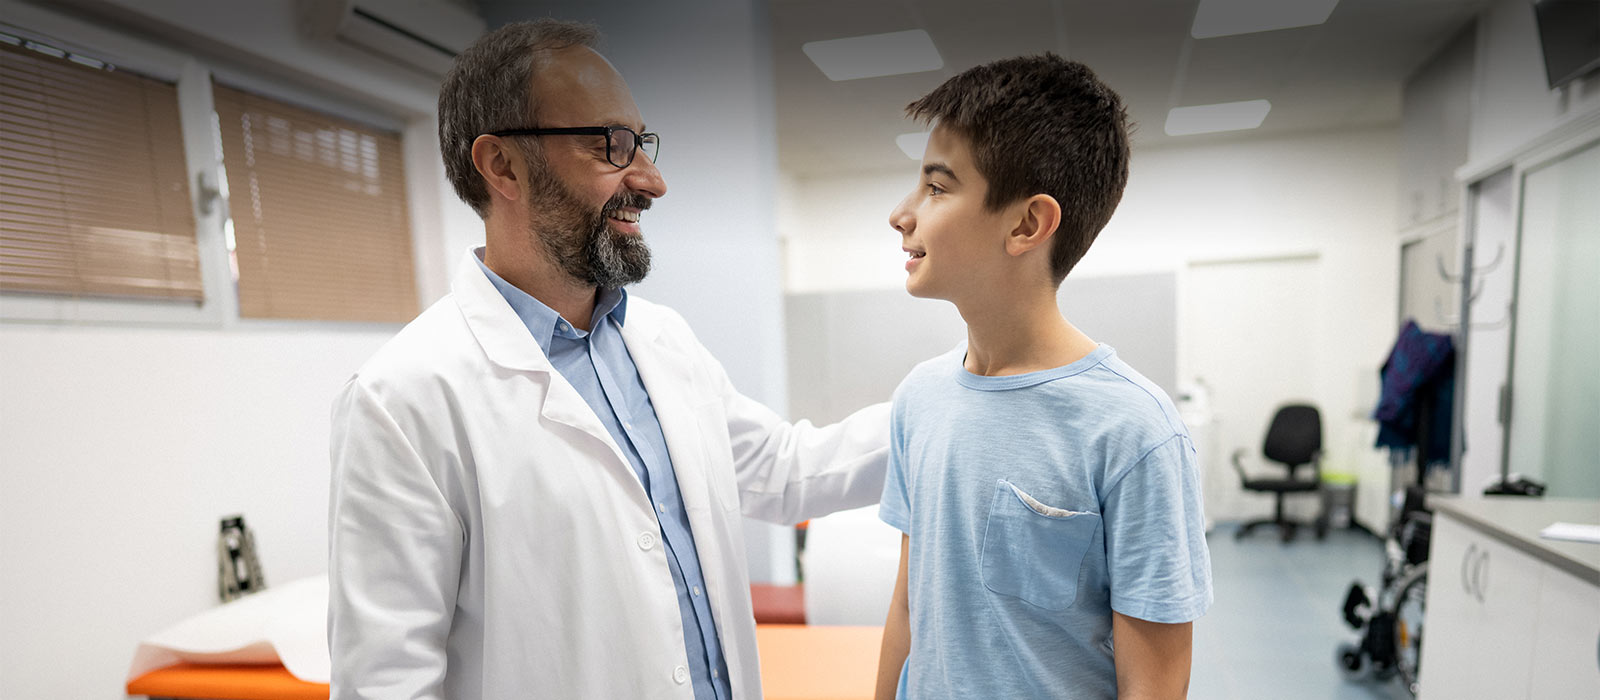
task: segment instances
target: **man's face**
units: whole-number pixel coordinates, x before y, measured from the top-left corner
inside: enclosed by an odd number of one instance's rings
[[[608,161],[605,136],[544,135],[528,147],[527,207],[529,235],[561,269],[578,282],[611,289],[642,280],[650,269],[650,251],[642,236],[641,214],[667,190],[661,174],[641,148],[627,168],[619,168]],[[590,49],[580,47],[550,52],[542,69],[536,72],[532,87],[538,97],[537,126],[547,128],[601,126],[625,126],[642,133],[646,129],[625,83],[605,59]]]
[[[938,125],[932,130],[923,159],[918,188],[900,202],[890,215],[889,223],[901,233],[903,249],[908,253],[906,289],[913,296],[956,301],[986,287],[994,276],[1003,273],[997,263],[1006,257],[1004,239],[1006,221],[1002,213],[988,211],[984,205],[988,184],[978,171],[965,137]]]

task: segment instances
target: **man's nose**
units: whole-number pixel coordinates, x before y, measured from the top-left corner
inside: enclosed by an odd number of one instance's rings
[[[662,175],[648,155],[641,149],[626,170],[624,184],[630,190],[652,198],[659,198],[665,195],[667,190],[666,184]]]

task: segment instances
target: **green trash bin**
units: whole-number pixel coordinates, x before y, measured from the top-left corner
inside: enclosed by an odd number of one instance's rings
[[[1353,526],[1357,479],[1353,473],[1323,471],[1321,489],[1323,511],[1323,517],[1329,529],[1344,529]]]

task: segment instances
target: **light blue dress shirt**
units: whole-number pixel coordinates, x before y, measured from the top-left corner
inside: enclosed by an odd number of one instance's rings
[[[663,433],[649,397],[620,333],[628,307],[625,289],[609,289],[600,291],[587,332],[577,329],[549,307],[499,277],[483,264],[481,248],[476,254],[480,268],[514,310],[559,373],[577,390],[622,450],[656,509],[669,567],[676,589],[695,700],[731,700],[731,688],[692,534]]]

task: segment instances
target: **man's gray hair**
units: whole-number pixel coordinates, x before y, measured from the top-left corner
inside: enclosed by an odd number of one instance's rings
[[[441,86],[438,104],[439,140],[447,177],[459,196],[481,216],[487,218],[490,199],[485,182],[474,166],[471,154],[472,144],[479,135],[505,129],[533,126],[529,121],[538,112],[530,87],[539,52],[576,46],[597,47],[601,35],[593,25],[547,19],[536,21],[510,23],[483,36],[458,57]]]

